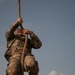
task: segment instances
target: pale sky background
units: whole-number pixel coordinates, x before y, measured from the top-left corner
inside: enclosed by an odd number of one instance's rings
[[[40,69],[39,75],[75,75],[75,0],[21,0],[21,13],[24,23],[23,21],[23,26],[26,28],[31,30],[35,32],[38,36],[42,42],[43,44],[41,48],[37,50],[35,50],[33,49],[32,51],[39,63],[39,67]],[[12,23],[16,21],[18,17],[17,12],[18,14],[17,7],[17,0],[0,0],[0,75],[6,75],[5,73],[7,62],[5,58],[4,59],[4,54],[6,50],[6,44],[5,33],[7,30],[12,24]]]

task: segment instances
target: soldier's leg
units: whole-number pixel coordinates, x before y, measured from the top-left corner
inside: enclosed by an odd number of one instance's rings
[[[36,60],[34,65],[29,72],[29,75],[38,75],[39,71],[38,62]]]
[[[39,70],[38,63],[35,59],[36,58],[32,55],[28,55],[25,57],[24,64],[24,68],[26,68],[26,69],[29,74],[30,75],[38,75]]]
[[[21,66],[20,62],[21,58],[20,55],[16,54],[18,55],[12,55],[14,56],[10,57],[10,61],[6,71],[6,75],[21,75]]]

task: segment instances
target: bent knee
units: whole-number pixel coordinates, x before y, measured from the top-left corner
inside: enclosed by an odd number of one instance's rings
[[[12,68],[7,68],[6,72],[7,74],[8,75],[14,75],[16,73],[16,69]]]
[[[29,56],[26,56],[24,61],[25,65],[23,66],[26,66],[33,67],[35,63],[35,57],[33,56],[27,55]]]
[[[17,65],[13,63],[12,63],[10,64],[9,64],[6,71],[7,75],[14,75],[18,73],[19,73],[20,69],[20,65]],[[19,67],[19,68],[18,69],[18,67]]]

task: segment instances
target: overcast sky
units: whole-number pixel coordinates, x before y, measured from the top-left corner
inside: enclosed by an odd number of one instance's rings
[[[21,0],[21,15],[23,19],[23,25],[24,27],[33,31],[39,37],[43,44],[41,48],[37,50],[33,49],[32,52],[35,56],[39,63],[39,66],[40,70],[39,75],[75,75],[75,0]],[[6,50],[6,42],[5,33],[12,24],[13,23],[17,20],[18,16],[17,4],[17,0],[0,0],[0,73],[1,75],[5,75],[5,71],[7,67],[7,63],[8,63],[4,57],[4,54]]]

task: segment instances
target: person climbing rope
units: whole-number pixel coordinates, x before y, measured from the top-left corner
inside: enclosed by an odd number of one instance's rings
[[[29,75],[38,75],[39,71],[38,61],[36,60],[34,55],[32,53],[32,48],[37,49],[38,49],[42,46],[42,42],[40,40],[34,32],[24,28],[25,29],[21,29],[20,26],[21,26],[23,22],[22,18],[18,18],[18,20],[12,24],[8,30],[6,32],[5,37],[6,35],[7,45],[7,49],[4,56],[8,62],[7,68],[6,71],[6,75],[22,75],[21,62],[21,58],[24,45],[24,42],[26,38],[26,35],[25,34],[31,35],[30,36],[28,39],[26,49],[24,55],[24,64],[23,69],[24,67],[24,72],[28,72]]]

